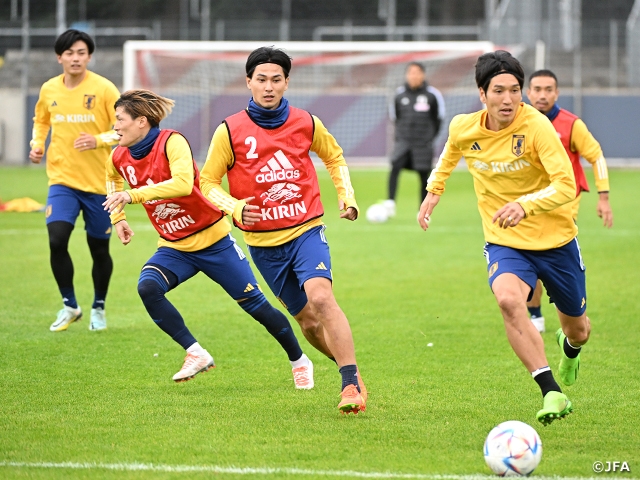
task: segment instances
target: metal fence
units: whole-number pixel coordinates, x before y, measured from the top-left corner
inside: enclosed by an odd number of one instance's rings
[[[635,87],[640,87],[640,1],[636,0],[626,24],[627,57],[628,59],[628,71],[629,85]]]

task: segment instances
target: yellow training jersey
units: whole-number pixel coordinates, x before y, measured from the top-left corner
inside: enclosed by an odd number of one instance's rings
[[[596,186],[597,192],[609,192],[609,181],[607,164],[600,145],[590,132],[584,122],[579,118],[574,122],[571,134],[571,147],[572,151],[577,152],[592,165]]]
[[[527,250],[545,250],[562,246],[572,240],[577,234],[577,228],[572,218],[569,202],[576,197],[576,187],[571,163],[549,119],[528,104],[520,103],[513,124],[499,131],[492,131],[486,128],[486,110],[455,116],[449,127],[449,137],[442,154],[428,181],[427,191],[440,195],[444,192],[446,180],[463,155],[473,178],[486,242]],[[504,229],[491,222],[494,214],[508,202],[518,202],[524,209],[526,216],[516,227]]]
[[[222,188],[222,180],[235,161],[230,141],[230,136],[226,124],[222,123],[215,131],[209,149],[206,161],[201,171],[200,184],[202,193],[215,205],[227,214],[232,215],[237,222],[242,223],[242,211],[246,203],[243,199],[235,199]],[[337,192],[339,199],[344,201],[345,208],[352,207],[358,209],[342,149],[320,120],[316,116],[312,116],[314,124],[314,132],[312,144],[310,150],[317,154],[328,170]],[[253,232],[243,231],[244,239],[247,245],[263,247],[282,245],[298,237],[313,227],[324,224],[320,217],[301,225],[287,229],[265,232]]]
[[[51,141],[46,154],[46,168],[50,185],[58,184],[82,191],[99,194],[105,194],[104,174],[105,163],[111,150],[111,145],[117,144],[119,138],[112,129],[115,122],[115,112],[114,105],[120,95],[114,84],[100,75],[87,71],[84,79],[78,86],[72,89],[67,88],[64,83],[64,73],[43,83],[35,109],[34,125],[32,138],[30,145],[32,149],[38,147],[43,148],[49,131],[51,128]],[[81,152],[74,148],[74,142],[83,133],[92,134],[96,140],[97,148]]]
[[[187,140],[181,135],[171,135],[166,144],[166,152],[171,172],[171,179],[160,183],[127,190],[134,204],[143,203],[148,201],[189,195],[192,191],[194,184],[194,173],[192,153]],[[231,229],[229,222],[225,217],[212,226],[193,235],[177,241],[168,241],[159,236],[158,247],[169,247],[180,251],[191,252],[201,250],[212,245],[230,233]],[[124,179],[115,167],[110,153],[106,164],[107,195],[124,190]],[[113,224],[126,219],[125,212],[111,214],[111,220]]]

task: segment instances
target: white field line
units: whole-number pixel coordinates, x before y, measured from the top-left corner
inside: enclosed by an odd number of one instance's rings
[[[44,226],[43,228],[21,229],[0,229],[0,236],[5,235],[47,235],[47,230]],[[148,224],[130,224],[130,227],[135,231],[155,231],[155,229],[152,225]]]
[[[330,470],[316,470],[291,468],[245,467],[206,465],[174,465],[135,463],[101,463],[87,462],[83,463],[69,462],[28,462],[0,461],[0,467],[27,468],[59,469],[94,470],[135,471],[166,472],[173,473],[197,473],[201,472],[223,474],[250,475],[256,476],[285,474],[290,475],[306,475],[359,478],[447,480],[491,480],[496,476],[482,475],[455,475],[419,474],[384,472],[370,472]],[[539,476],[535,475],[536,480],[596,480],[596,477],[579,477]],[[628,480],[638,480],[632,478]]]
[[[329,233],[336,231],[347,233],[363,232],[367,233],[376,232],[383,230],[395,232],[424,234],[417,223],[415,225],[371,224],[364,222],[360,224],[331,225]],[[457,227],[449,227],[445,226],[431,225],[427,233],[432,234],[443,233],[441,234],[460,233],[464,234],[473,233],[482,234],[482,230],[480,225],[473,225]],[[594,230],[582,234],[582,236],[615,237],[636,237],[640,236],[640,230]],[[0,236],[27,235],[47,235],[47,228],[37,229],[0,229]],[[149,224],[130,224],[131,228],[136,232],[146,232],[155,231],[155,228]]]

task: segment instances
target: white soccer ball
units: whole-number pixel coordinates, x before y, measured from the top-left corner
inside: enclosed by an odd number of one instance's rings
[[[519,421],[506,421],[493,428],[486,438],[484,446],[484,457],[487,464],[494,473],[500,476],[525,476],[531,474],[540,462],[542,454],[542,442],[536,430],[527,424]]]
[[[366,217],[369,222],[374,223],[383,223],[387,221],[389,217],[388,210],[382,203],[372,204],[367,210],[366,213]]]

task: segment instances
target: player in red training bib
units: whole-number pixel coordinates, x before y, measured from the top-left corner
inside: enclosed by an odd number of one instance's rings
[[[342,149],[318,118],[303,110],[290,106],[284,95],[288,85],[292,59],[283,51],[269,47],[261,47],[251,52],[246,63],[246,81],[252,95],[247,108],[227,118],[215,131],[201,178],[202,193],[216,206],[233,217],[235,225],[242,230],[252,258],[271,289],[299,324],[305,337],[317,349],[336,362],[342,377],[342,392],[338,409],[344,413],[358,413],[366,408],[367,392],[358,371],[352,334],[348,320],[336,301],[332,289],[331,258],[322,220],[323,210],[317,176],[309,152],[315,152],[328,169],[338,194],[341,217],[351,221],[357,219],[358,209]],[[223,190],[221,183],[226,174],[229,182],[229,193]]]
[[[159,122],[171,112],[174,102],[147,90],[130,90],[121,95],[116,104],[116,131],[120,138],[107,163],[107,199],[104,203],[104,209],[109,211],[118,236],[125,246],[132,240],[133,232],[127,222],[123,207],[129,203],[142,203],[152,224],[160,236],[157,251],[142,268],[138,284],[138,292],[149,314],[155,323],[187,352],[183,367],[172,377],[175,382],[186,381],[215,366],[213,358],[198,342],[187,327],[181,315],[166,297],[166,293],[200,272],[219,284],[243,309],[266,328],[286,352],[291,363],[296,388],[309,389],[313,387],[313,366],[303,353],[285,315],[269,304],[257,283],[245,255],[230,234],[230,225],[224,217],[224,213],[204,198],[199,188],[199,172],[186,139],[177,131],[159,128]],[[132,189],[123,190],[125,179]]]

